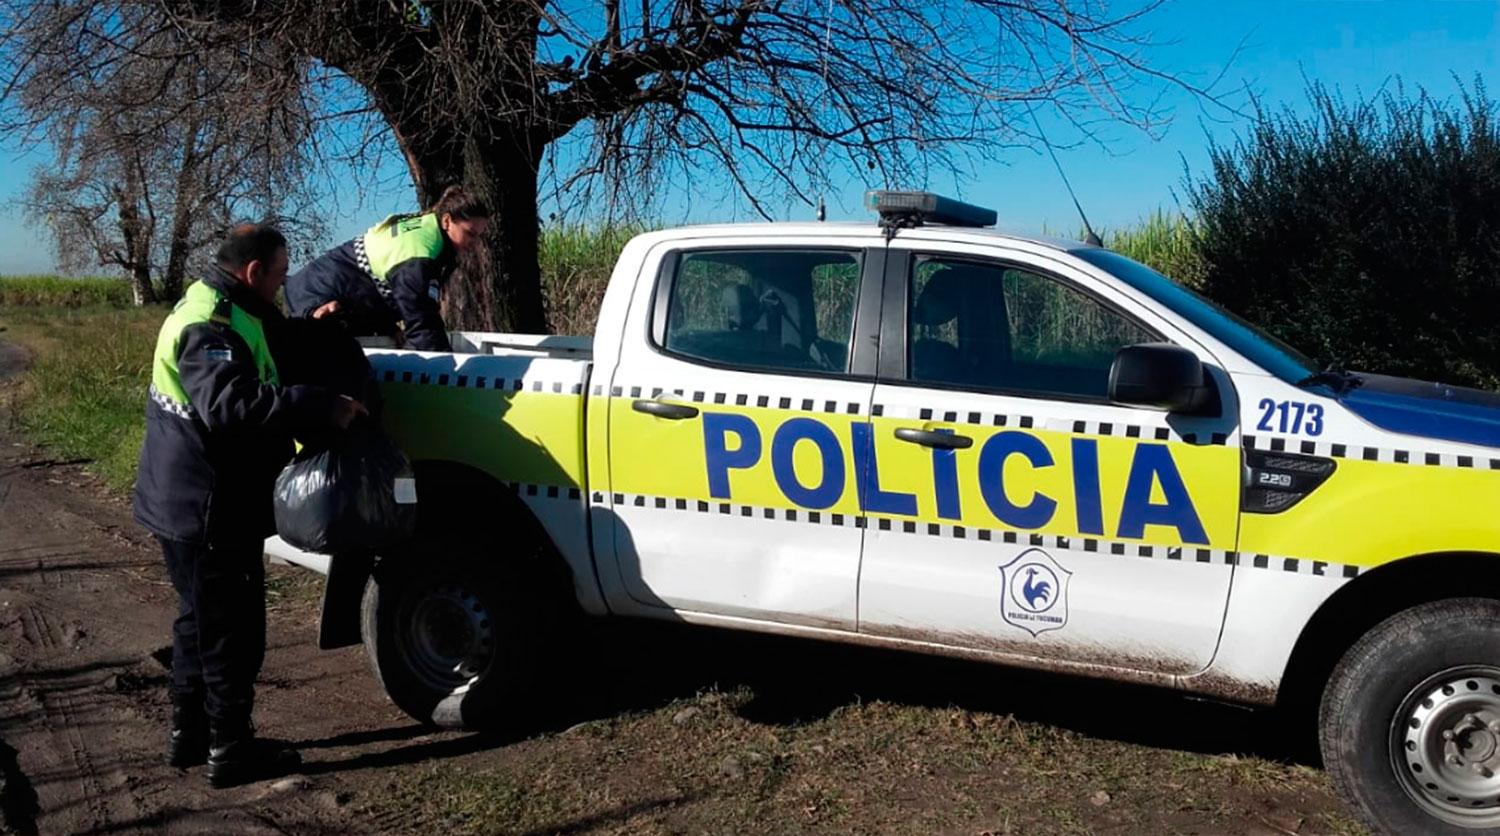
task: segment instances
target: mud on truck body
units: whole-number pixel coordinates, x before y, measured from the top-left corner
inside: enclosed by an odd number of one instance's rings
[[[379,557],[370,581],[354,590],[362,639],[391,698],[417,719],[448,725],[505,723],[564,604],[594,616],[635,616],[884,646],[1151,684],[1240,703],[1315,712],[1322,753],[1335,784],[1370,826],[1403,832],[1469,832],[1500,827],[1500,396],[1441,385],[1321,370],[1288,347],[1141,265],[1096,246],[1000,234],[960,206],[893,194],[879,224],[772,224],[687,228],[642,234],[627,245],[614,269],[592,339],[455,333],[455,354],[371,350],[388,429],[416,464],[421,539]],[[271,542],[267,551],[325,571],[328,560]]]

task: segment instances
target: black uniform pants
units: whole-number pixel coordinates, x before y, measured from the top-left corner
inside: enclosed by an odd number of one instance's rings
[[[250,723],[255,680],[263,662],[266,640],[266,619],[263,554],[263,541],[202,546],[160,539],[167,568],[179,598],[179,614],[173,625],[172,690],[179,700],[203,699],[210,720],[217,726],[231,728]]]

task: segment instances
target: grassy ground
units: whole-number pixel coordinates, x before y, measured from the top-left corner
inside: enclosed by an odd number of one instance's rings
[[[93,469],[114,489],[123,491],[132,484],[144,431],[143,421],[145,390],[153,344],[165,311],[158,308],[8,306],[0,307],[0,338],[16,341],[32,352],[33,365],[17,395],[16,419],[24,430],[58,458],[91,460]],[[11,280],[0,280],[1,288]]]
[[[1252,753],[1266,741],[1261,718],[1240,710],[1191,702],[1169,694],[892,653],[858,651],[817,644],[706,632],[668,638],[671,628],[618,625],[631,648],[607,651],[610,660],[581,662],[590,674],[573,690],[601,694],[602,704],[549,732],[470,755],[394,771],[360,801],[380,816],[397,814],[412,832],[499,833],[957,833],[961,834],[1226,833],[1354,834],[1362,831],[1329,792],[1325,777],[1316,769]]]

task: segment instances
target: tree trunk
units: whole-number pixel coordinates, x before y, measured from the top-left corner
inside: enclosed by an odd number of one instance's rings
[[[131,267],[131,278],[132,292],[134,305],[138,307],[157,303],[158,299],[154,291],[146,264],[138,262]]]
[[[144,227],[134,183],[127,182],[125,187],[115,186],[114,191],[117,205],[117,217],[123,245],[123,261],[119,262],[126,270],[131,280],[133,301],[137,307],[155,303],[157,299],[149,274],[149,234]]]
[[[465,184],[488,203],[493,213],[487,238],[488,252],[484,263],[467,265],[452,294],[459,319],[466,320],[475,308],[493,311],[493,330],[545,334],[547,327],[539,267],[538,164],[516,142],[466,155]],[[470,299],[487,304],[462,307]]]
[[[444,294],[444,317],[449,329],[545,333],[547,326],[539,269],[539,225],[537,195],[539,162],[523,138],[511,137],[485,142],[471,140],[460,144],[449,141],[425,145],[422,140],[442,133],[424,130],[414,137],[397,129],[395,133],[407,160],[422,206],[430,206],[448,184],[462,183],[489,204],[492,214],[485,253],[464,258]]]
[[[190,230],[178,228],[182,225],[174,218],[166,267],[163,276],[160,293],[161,301],[174,302],[181,297],[185,285],[186,264],[190,248],[189,238]]]
[[[183,186],[179,183],[179,190],[176,201],[170,233],[167,262],[161,283],[160,294],[162,301],[174,302],[181,297],[184,288],[187,260],[191,252],[191,241],[193,214],[191,200],[185,200],[182,191]]]
[[[174,302],[181,296],[185,283],[186,264],[192,248],[190,242],[194,218],[194,209],[199,206],[198,169],[198,145],[202,124],[195,118],[186,129],[182,157],[174,184],[172,223],[169,236],[167,261],[161,284],[161,296],[164,301]]]

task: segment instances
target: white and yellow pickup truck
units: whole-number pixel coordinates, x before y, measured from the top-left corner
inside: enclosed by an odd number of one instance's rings
[[[499,722],[522,694],[549,615],[570,601],[589,615],[657,618],[910,650],[1147,683],[1247,704],[1305,706],[1318,713],[1323,758],[1336,784],[1373,828],[1398,832],[1471,832],[1500,826],[1500,395],[1324,368],[1144,266],[1100,247],[996,233],[992,213],[923,193],[873,192],[881,223],[706,226],[647,233],[628,243],[615,267],[592,339],[456,333],[451,355],[380,349],[369,353],[386,401],[384,424],[416,464],[422,540],[380,557],[362,600],[362,636],[390,697],[414,717],[446,725]],[[318,569],[328,561],[271,542],[268,551]]]

